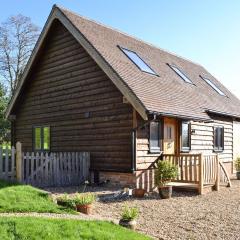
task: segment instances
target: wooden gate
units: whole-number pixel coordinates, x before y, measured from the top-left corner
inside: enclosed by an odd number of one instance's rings
[[[22,153],[22,177],[21,182],[35,186],[42,187],[68,186],[78,185],[89,179],[89,175],[90,159],[89,153],[83,152],[74,152],[40,153]]]
[[[0,179],[11,180],[15,180],[16,178],[16,166],[15,153],[15,149],[14,147],[10,148],[7,145],[6,147],[0,146]]]

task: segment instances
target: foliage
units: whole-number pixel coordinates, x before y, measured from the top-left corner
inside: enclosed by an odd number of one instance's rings
[[[94,203],[96,200],[96,195],[92,193],[78,193],[73,200],[74,201],[76,205],[86,205]]]
[[[2,142],[6,142],[10,141],[10,123],[9,121],[5,119],[5,112],[8,102],[8,97],[6,97],[6,90],[3,85],[3,84],[0,83],[0,144],[4,143]]]
[[[56,199],[59,204],[59,202],[62,203],[58,205],[60,205],[75,209],[75,203],[73,199],[71,199],[67,193],[64,193],[64,194],[58,197],[56,198],[58,199]]]
[[[59,206],[52,201],[47,193],[43,191],[28,185],[23,185],[16,183],[11,183],[4,181],[0,180],[0,212],[38,212],[61,213],[67,213],[65,212],[74,213],[76,212],[68,208]]]
[[[133,207],[131,208],[127,206],[125,206],[121,215],[121,219],[125,221],[130,221],[136,219],[138,217],[139,211],[137,207]]]
[[[31,19],[20,14],[18,15],[9,17],[7,20],[0,25],[0,72],[1,80],[3,80],[7,87],[11,96],[16,88],[17,84],[20,79],[22,75],[27,62],[34,46],[39,35],[39,28],[31,22]]]
[[[0,239],[27,239],[36,240],[40,239],[45,240],[58,240],[63,239],[74,240],[78,239],[85,240],[93,239],[91,240],[106,240],[110,239],[119,240],[150,240],[150,238],[143,235],[122,227],[109,222],[97,221],[70,220],[64,219],[52,219],[32,217],[0,217]]]
[[[157,164],[157,168],[155,171],[155,183],[159,186],[163,186],[165,185],[173,179],[174,179],[177,177],[178,173],[178,169],[176,165],[174,165],[167,161],[165,161],[160,160]]]
[[[236,171],[238,171],[239,173],[240,169],[240,157],[238,157],[235,161],[235,165]]]

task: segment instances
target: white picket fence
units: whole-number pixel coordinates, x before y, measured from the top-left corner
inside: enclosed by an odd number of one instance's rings
[[[17,180],[22,183],[29,184],[34,186],[43,187],[70,186],[78,185],[89,179],[90,158],[90,154],[86,152],[50,152],[52,153],[44,152],[22,152],[21,143],[17,143],[16,148],[12,147],[11,149],[4,149],[0,146],[0,179],[11,180]]]

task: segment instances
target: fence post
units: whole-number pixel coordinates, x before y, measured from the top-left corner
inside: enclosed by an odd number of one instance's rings
[[[17,142],[16,145],[16,176],[18,181],[21,182],[22,182],[22,144],[19,142]]]
[[[220,177],[220,173],[219,169],[220,171],[219,160],[219,156],[217,153],[216,158],[216,175],[215,190],[218,191],[219,191]]]
[[[204,182],[203,177],[203,165],[204,157],[202,152],[200,155],[199,153],[199,194],[201,194],[202,196],[203,192],[203,180]]]

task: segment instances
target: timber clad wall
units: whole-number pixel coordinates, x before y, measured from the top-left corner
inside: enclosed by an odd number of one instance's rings
[[[206,154],[210,154],[213,153],[213,149],[214,147],[213,143],[214,135],[214,126],[223,126],[224,128],[224,149],[223,151],[219,153],[219,158],[224,162],[231,162],[233,159],[233,122],[232,120],[228,118],[212,117],[214,121],[213,123],[208,123],[192,122],[191,125],[191,129],[196,131],[195,132],[191,134],[191,153],[197,153],[202,152]]]
[[[19,103],[16,108],[15,141],[21,141],[23,145],[23,151],[32,151],[32,127],[35,125],[49,125],[51,128],[51,151],[86,151],[91,153],[91,167],[101,169],[116,170],[120,171],[125,170],[130,170],[131,164],[131,149],[132,107],[128,104],[124,104],[122,95],[112,82],[106,75],[90,57],[87,53],[65,28],[59,22],[55,22],[51,30],[45,45],[28,80],[27,85],[22,94],[23,98],[18,101]]]

